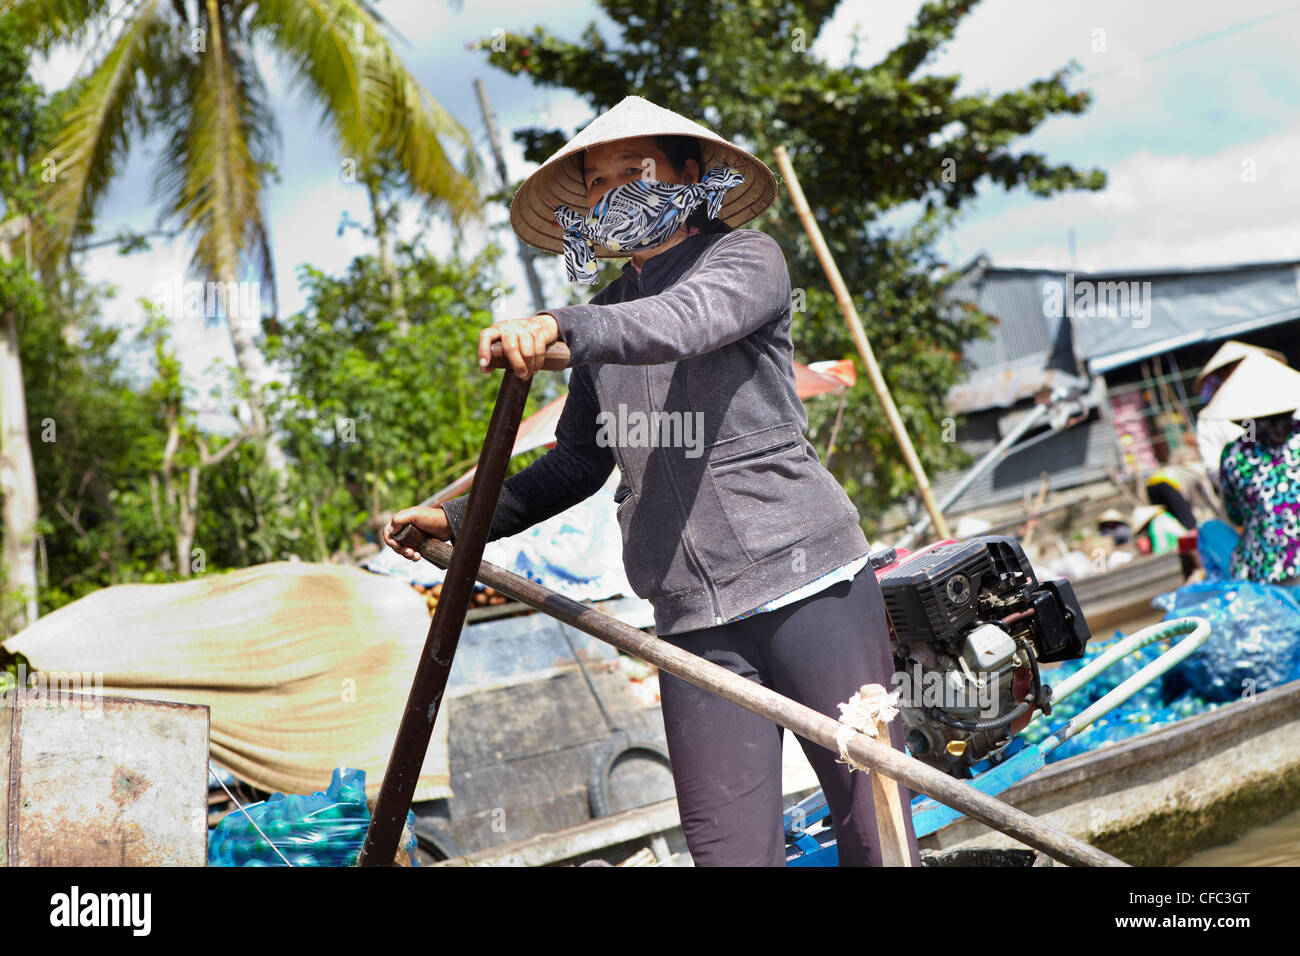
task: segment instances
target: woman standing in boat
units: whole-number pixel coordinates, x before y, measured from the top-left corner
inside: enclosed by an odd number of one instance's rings
[[[1243,529],[1228,562],[1230,577],[1300,589],[1300,420],[1300,372],[1265,355],[1252,353],[1241,360],[1239,370],[1223,385],[1204,411],[1211,416],[1241,425],[1243,434],[1223,447],[1219,474],[1228,519]]]
[[[735,228],[758,216],[776,198],[776,178],[759,159],[682,116],[631,95],[589,125],[524,181],[511,206],[511,225],[529,244],[564,255],[570,281],[594,284],[596,257],[631,257],[619,276],[585,304],[551,309],[532,317],[496,323],[481,333],[478,350],[484,371],[496,340],[519,376],[541,370],[547,345],[562,340],[570,351],[571,379],[553,450],[504,482],[488,540],[521,532],[598,492],[617,463],[621,479],[615,494],[626,574],[634,592],[654,606],[656,636],[832,717],[863,684],[892,685],[887,619],[856,509],[803,435],[808,420],[794,385],[790,278],[780,246],[763,232]],[[683,832],[696,865],[784,865],[781,726],[661,671],[662,707]],[[830,751],[799,738],[826,794],[842,865],[881,865],[871,779],[851,772]],[[467,496],[434,507],[399,510],[383,533],[388,546],[414,560],[392,537],[406,523],[453,544],[464,515]],[[650,430],[607,427],[611,420],[655,423]],[[909,813],[905,815],[913,865],[920,863]],[[689,418],[700,428],[673,432],[666,425]],[[891,722],[891,744],[903,751],[902,729]]]

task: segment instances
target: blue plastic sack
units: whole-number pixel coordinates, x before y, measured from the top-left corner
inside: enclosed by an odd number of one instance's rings
[[[1300,677],[1300,604],[1290,589],[1243,580],[1217,578],[1188,585],[1154,599],[1156,606],[1166,611],[1166,620],[1190,616],[1207,618],[1212,632],[1203,646],[1175,669],[1188,685],[1207,700],[1225,702],[1238,699],[1248,692],[1261,692]]]
[[[227,814],[209,835],[208,858],[210,866],[351,866],[355,864],[369,827],[370,815],[365,796],[365,771],[349,768],[335,768],[327,791],[304,795],[273,794],[267,800]],[[413,866],[418,866],[415,853],[414,816],[408,809],[407,824],[410,836],[403,848]]]
[[[1231,578],[1230,564],[1232,554],[1239,541],[1239,533],[1230,525],[1214,518],[1203,523],[1198,530],[1197,548],[1208,578]]]

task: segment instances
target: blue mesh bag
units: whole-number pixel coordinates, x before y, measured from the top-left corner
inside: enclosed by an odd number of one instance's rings
[[[1199,651],[1180,663],[1175,670],[1188,686],[1207,699],[1218,702],[1234,701],[1247,694],[1264,691],[1300,677],[1300,605],[1291,589],[1244,580],[1214,579],[1185,586],[1156,598],[1155,604],[1166,611],[1166,620],[1189,616],[1204,617],[1210,621],[1211,635]]]

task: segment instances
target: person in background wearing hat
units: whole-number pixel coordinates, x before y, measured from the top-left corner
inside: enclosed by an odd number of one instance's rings
[[[1165,508],[1187,530],[1196,530],[1198,523],[1189,499],[1195,497],[1200,498],[1199,488],[1200,478],[1190,466],[1171,461],[1151,474],[1145,482],[1149,504]],[[1184,448],[1179,451],[1191,451]]]
[[[1263,354],[1285,365],[1285,357],[1279,353],[1234,340],[1224,343],[1204,366],[1194,382],[1194,388],[1199,393],[1203,406],[1196,419],[1196,437],[1197,449],[1206,474],[1217,491],[1219,484],[1220,464],[1223,448],[1241,435],[1241,429],[1231,421],[1206,414],[1206,408],[1222,385],[1231,377],[1244,357],[1251,354]]]
[[[511,206],[512,227],[529,243],[564,256],[569,281],[593,284],[598,257],[630,257],[621,274],[584,305],[553,308],[531,318],[497,322],[479,337],[480,364],[486,369],[492,343],[499,341],[516,374],[526,377],[541,368],[548,344],[562,340],[570,351],[571,379],[554,449],[505,482],[488,540],[518,532],[598,492],[617,463],[622,477],[615,495],[628,581],[654,607],[656,636],[830,716],[864,684],[891,686],[892,664],[884,605],[855,507],[804,436],[808,417],[794,387],[790,276],[780,246],[763,232],[736,228],[761,213],[776,197],[776,179],[763,162],[698,124],[633,95],[594,121],[524,181]],[[785,865],[782,783],[782,727],[729,701],[661,671],[661,703],[683,832],[695,865]],[[798,738],[827,795],[841,865],[881,865],[871,779],[844,766],[831,751]],[[703,439],[694,447],[602,436],[600,420],[676,414],[696,417]],[[461,526],[468,497],[395,513],[384,540],[405,556],[390,534],[408,522],[446,541]],[[910,815],[904,814],[912,865],[920,863]],[[890,743],[904,751],[901,723],[890,722]]]
[[[1098,517],[1097,521],[1099,533],[1116,547],[1124,546],[1133,542],[1133,533],[1126,517],[1117,509],[1112,508],[1105,511]]]
[[[1144,554],[1160,554],[1177,550],[1179,539],[1188,529],[1160,505],[1147,505],[1135,508],[1131,521],[1137,549]]]
[[[1300,424],[1295,417],[1300,404],[1300,373],[1264,355],[1243,358],[1237,372],[1221,388],[1205,411],[1238,423],[1244,433],[1223,449],[1220,471],[1221,486],[1229,520],[1243,527],[1228,564],[1231,576],[1265,584],[1300,587]]]

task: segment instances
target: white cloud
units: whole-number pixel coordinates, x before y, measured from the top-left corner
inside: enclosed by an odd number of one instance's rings
[[[995,216],[968,223],[957,231],[957,238],[968,253],[982,247],[997,260],[1028,259],[1062,263],[1065,258],[1065,230],[1072,226],[1077,230],[1080,258],[1095,268],[1191,266],[1300,257],[1300,230],[1293,211],[1300,208],[1300,176],[1296,176],[1296,158],[1300,153],[1299,122],[1283,132],[1209,156],[1155,155],[1143,149],[1109,169],[1109,187],[1101,193],[1070,193],[1045,201],[1027,200]],[[1254,182],[1245,177],[1245,160],[1254,162]],[[1046,233],[1056,234],[1046,242],[1040,239]]]

